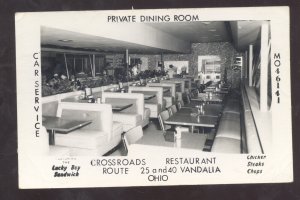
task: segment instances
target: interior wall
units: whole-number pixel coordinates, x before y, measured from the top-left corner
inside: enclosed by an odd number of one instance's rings
[[[189,73],[190,75],[194,75],[196,77],[198,73],[198,56],[203,55],[216,55],[220,56],[222,64],[221,63],[221,68],[222,80],[224,80],[225,68],[227,72],[227,81],[231,83],[234,87],[238,87],[240,83],[240,71],[238,72],[234,72],[231,68],[233,62],[233,58],[238,55],[241,55],[235,49],[231,43],[227,42],[221,42],[219,43],[193,43],[192,45],[192,49],[191,54],[166,54],[164,55],[164,59],[165,61],[170,60],[188,60],[189,62]]]
[[[234,56],[243,56],[243,54],[236,51],[232,44],[229,42],[222,42],[218,43],[193,43],[191,46],[192,49],[190,54],[163,54],[163,61],[189,61],[189,74],[196,77],[198,73],[198,55],[219,55],[223,63],[221,66],[222,80],[224,80],[224,73],[226,68],[227,74],[227,81],[233,85],[234,88],[239,87],[241,74],[241,71],[235,72],[231,69],[232,64]],[[161,59],[161,55],[150,55],[130,54],[130,56],[135,58],[146,57],[148,58],[148,69],[152,70],[156,69],[157,63]]]

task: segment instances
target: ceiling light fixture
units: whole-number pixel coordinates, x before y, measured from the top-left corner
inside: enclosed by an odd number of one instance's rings
[[[216,35],[218,34],[214,35],[216,37],[220,37],[220,35]]]
[[[208,25],[212,23],[207,21],[206,21],[204,22],[200,22],[206,25]]]
[[[64,42],[73,42],[73,40],[67,39],[61,39],[57,41]]]
[[[210,32],[216,32],[216,29],[209,29]]]

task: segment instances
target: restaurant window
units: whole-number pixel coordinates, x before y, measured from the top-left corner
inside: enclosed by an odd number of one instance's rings
[[[56,74],[59,76],[63,75],[64,76],[71,80],[73,76],[76,78],[93,77],[103,75],[103,70],[105,67],[105,57],[101,55],[83,54],[62,53],[52,52],[42,52],[42,69],[43,75],[47,75],[47,78],[52,78]]]
[[[253,88],[259,100],[260,109],[264,111],[271,110],[272,96],[271,61],[271,43],[270,24],[265,22],[264,31],[261,30],[261,38],[259,42],[254,46],[253,51],[253,57],[251,58],[249,54],[249,59],[252,59],[252,70],[248,77],[252,77],[251,78],[249,83]]]
[[[76,90],[84,89],[86,87],[98,87],[105,84],[109,84],[110,80],[104,77],[104,72],[106,65],[105,57],[100,54],[95,55],[88,52],[79,53],[77,52],[74,53],[70,52],[59,52],[52,50],[54,51],[42,51],[41,56],[42,83],[42,96],[47,96],[61,93],[70,92]]]

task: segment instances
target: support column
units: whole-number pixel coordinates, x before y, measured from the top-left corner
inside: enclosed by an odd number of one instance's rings
[[[67,60],[65,52],[64,54],[65,68],[66,68],[67,78],[70,79],[69,74]]]
[[[90,64],[90,66],[92,77],[94,77],[94,73],[92,61],[92,58],[89,54],[88,56]]]
[[[253,60],[253,45],[251,45],[253,44],[249,45],[249,66],[248,64],[249,72],[248,74],[249,78],[249,86],[252,87],[253,80],[252,82],[253,74],[253,62],[252,64]]]
[[[269,59],[268,58],[268,46],[269,28],[268,24],[264,23],[266,24],[262,24],[261,31],[261,58],[260,77],[260,110],[263,111],[267,111],[268,109],[268,84],[268,63]]]
[[[129,52],[127,48],[125,53],[126,67],[126,77],[128,83],[129,81]]]
[[[162,65],[161,69],[163,72],[164,68],[164,64],[163,61],[164,63],[163,58],[163,53],[161,53],[161,65]]]
[[[73,73],[75,80],[76,78],[76,68],[75,67],[76,63],[75,54],[73,57]]]
[[[96,70],[95,59],[95,55],[94,53],[92,58],[93,66],[93,77],[97,76],[96,75]]]
[[[245,62],[244,69],[244,78],[247,79],[248,78],[248,74],[247,74],[249,66],[248,65],[248,51],[245,51],[245,60],[244,64]]]

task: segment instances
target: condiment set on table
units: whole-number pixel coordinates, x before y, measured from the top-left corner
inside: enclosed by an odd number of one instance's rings
[[[90,103],[101,103],[101,97],[98,97],[96,100],[92,94],[92,89],[90,88],[85,88],[85,90],[84,94],[80,95],[80,99],[85,100],[89,101],[87,102]]]
[[[197,113],[193,113],[191,114],[192,116],[195,115],[195,116],[204,115],[204,111],[205,113],[204,109],[205,103],[204,102],[200,104],[195,106],[197,109]]]

